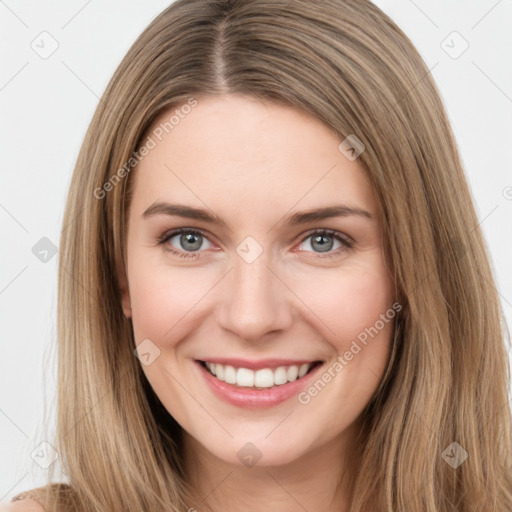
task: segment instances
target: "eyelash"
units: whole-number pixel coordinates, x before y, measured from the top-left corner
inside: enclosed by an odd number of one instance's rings
[[[355,243],[351,238],[337,231],[325,229],[319,229],[308,232],[301,240],[300,245],[306,240],[314,236],[325,236],[332,237],[341,242],[345,247],[323,254],[321,253],[315,253],[321,258],[331,258],[339,255],[339,252],[349,251],[354,248]],[[180,228],[164,233],[158,241],[158,245],[162,245],[166,251],[170,252],[182,258],[197,258],[196,254],[201,251],[178,251],[170,246],[165,246],[168,241],[175,236],[181,234],[189,234],[200,235],[206,238],[208,238],[201,230],[189,228]]]

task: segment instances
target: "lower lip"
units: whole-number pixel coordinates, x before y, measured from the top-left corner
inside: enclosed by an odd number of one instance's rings
[[[303,377],[292,382],[271,388],[264,389],[260,389],[245,387],[240,387],[221,381],[211,374],[199,361],[195,361],[211,390],[220,398],[233,405],[244,408],[255,409],[265,408],[277,405],[299,394],[323,365],[319,365]]]

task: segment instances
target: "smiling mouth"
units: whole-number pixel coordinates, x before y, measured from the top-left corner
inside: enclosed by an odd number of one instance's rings
[[[256,370],[246,368],[203,361],[198,361],[206,370],[218,380],[238,387],[258,389],[266,389],[275,388],[301,379],[317,367],[322,364],[322,361],[316,361],[299,365],[291,365],[281,366],[274,368],[263,368]]]

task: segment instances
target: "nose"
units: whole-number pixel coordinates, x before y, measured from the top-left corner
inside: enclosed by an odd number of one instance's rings
[[[289,301],[291,293],[284,282],[276,274],[275,270],[269,268],[265,252],[250,264],[243,259],[234,253],[233,268],[226,277],[222,291],[222,304],[218,311],[218,322],[221,327],[235,334],[240,338],[249,342],[256,342],[268,334],[275,333],[289,328],[292,322],[292,306]]]

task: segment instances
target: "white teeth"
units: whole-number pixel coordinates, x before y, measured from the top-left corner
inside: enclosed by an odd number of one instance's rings
[[[308,364],[304,364],[299,368],[298,373],[298,377],[300,378],[304,376],[307,372],[309,368],[309,366]]]
[[[244,368],[239,368],[236,375],[237,385],[240,386],[245,386],[250,387],[254,386],[254,378],[255,374],[252,370]]]
[[[231,384],[235,384],[242,387],[269,388],[285,384],[288,382],[292,382],[304,376],[313,365],[308,363],[303,364],[299,367],[298,365],[282,366],[273,369],[269,368],[265,368],[255,371],[245,368],[235,368],[230,365],[225,365],[206,362],[206,365],[210,372],[220,380]]]
[[[287,375],[288,381],[290,381],[291,382],[296,380],[298,375],[298,366],[294,365],[295,366],[289,366],[287,370]]]
[[[236,375],[236,371],[234,367],[227,364],[224,368],[224,381],[227,383],[232,384],[236,384],[237,380]]]
[[[275,385],[279,385],[286,384],[288,381],[286,367],[282,366],[277,368],[274,372],[274,381]]]
[[[268,369],[261,369],[255,372],[254,383],[255,387],[266,388],[272,387],[274,384],[274,374],[272,370],[267,368]]]

